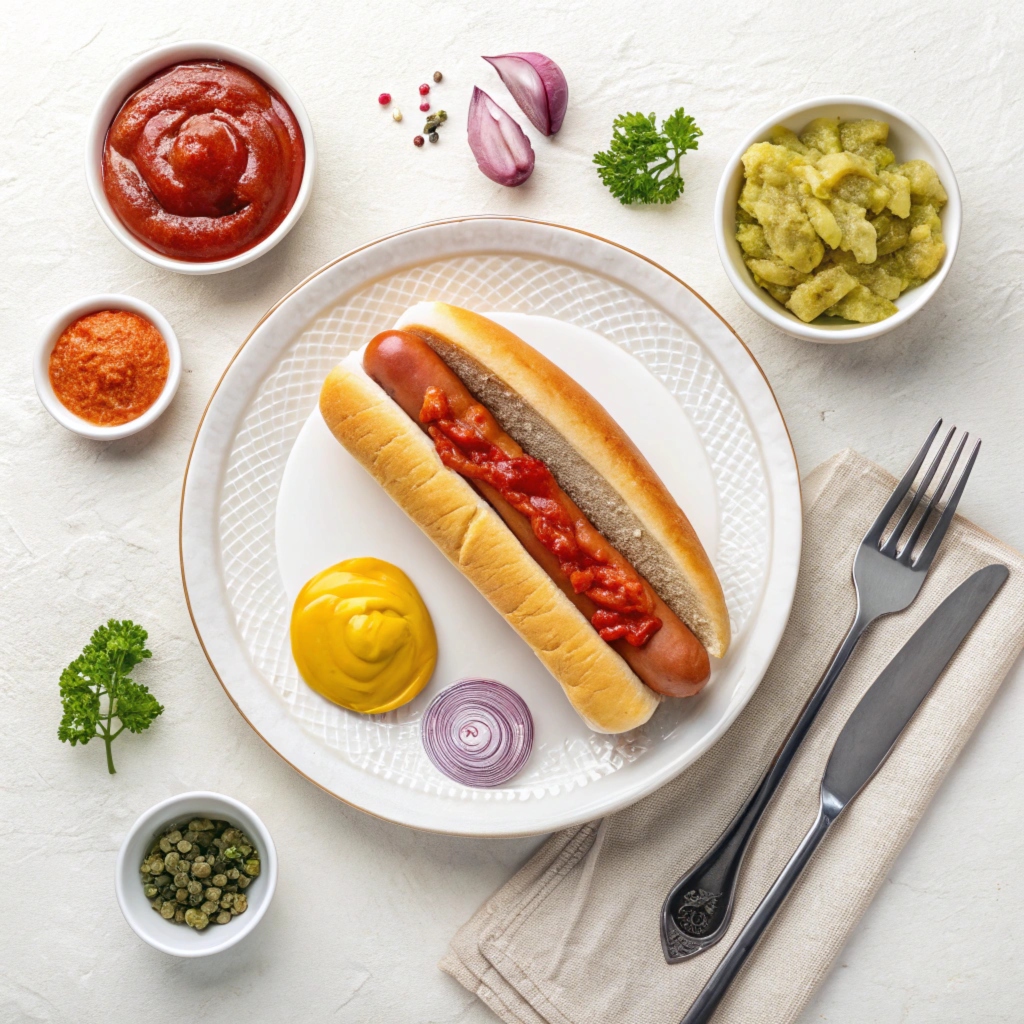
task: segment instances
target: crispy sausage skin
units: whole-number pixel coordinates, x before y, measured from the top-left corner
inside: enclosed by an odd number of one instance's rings
[[[470,419],[487,439],[513,458],[523,454],[523,450],[477,402],[460,379],[424,340],[409,332],[390,329],[374,337],[364,353],[363,369],[418,424],[426,390],[432,386],[443,389],[455,418]],[[677,697],[693,696],[702,688],[710,673],[710,662],[706,650],[679,617],[651,590],[655,613],[663,625],[641,648],[631,646],[624,638],[611,644],[646,685],[662,695]],[[483,481],[468,480],[495,509],[530,554],[589,621],[598,608],[586,594],[576,594],[554,555],[538,541],[527,517],[508,504],[497,490]],[[596,531],[570,497],[558,488],[558,498],[575,522],[582,519],[589,529]],[[623,555],[609,547],[610,560],[624,563]]]

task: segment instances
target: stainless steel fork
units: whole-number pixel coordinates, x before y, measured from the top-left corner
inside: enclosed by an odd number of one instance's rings
[[[745,851],[761,817],[816,716],[864,631],[878,617],[906,609],[915,599],[947,531],[981,446],[976,442],[950,496],[918,555],[913,554],[926,526],[936,512],[969,437],[964,432],[923,513],[915,518],[954,435],[955,427],[948,431],[892,531],[886,536],[886,528],[909,494],[943,423],[940,419],[866,534],[855,555],[853,575],[858,607],[849,631],[758,786],[708,853],[672,887],[661,909],[661,940],[666,960],[672,964],[694,957],[719,941],[726,932],[732,913],[735,888]]]

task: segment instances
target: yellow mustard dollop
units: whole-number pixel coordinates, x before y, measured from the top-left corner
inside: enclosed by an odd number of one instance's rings
[[[430,615],[413,582],[398,567],[376,558],[357,558],[344,561],[317,574],[304,585],[294,603],[290,631],[293,656],[301,675],[311,688],[336,704],[360,713],[381,713],[408,703],[424,688],[433,673],[437,656],[436,636]]]

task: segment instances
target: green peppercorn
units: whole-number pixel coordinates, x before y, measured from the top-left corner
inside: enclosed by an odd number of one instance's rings
[[[209,924],[209,917],[205,912],[195,909],[191,909],[185,912],[185,924],[198,930],[202,930]]]
[[[202,930],[212,923],[222,925],[247,909],[247,899],[239,890],[247,887],[262,872],[258,851],[246,834],[226,821],[207,818],[192,818],[184,832],[177,827],[154,839],[140,867],[140,874],[145,895],[153,907],[165,920]],[[431,115],[435,129],[441,122]]]

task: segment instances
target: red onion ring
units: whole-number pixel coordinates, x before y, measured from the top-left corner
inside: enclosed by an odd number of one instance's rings
[[[466,786],[480,788],[497,787],[521,771],[532,750],[534,729],[531,713],[522,698],[507,686],[490,679],[464,679],[450,686],[431,701],[422,717],[421,734],[424,749],[434,766],[446,776]]]

